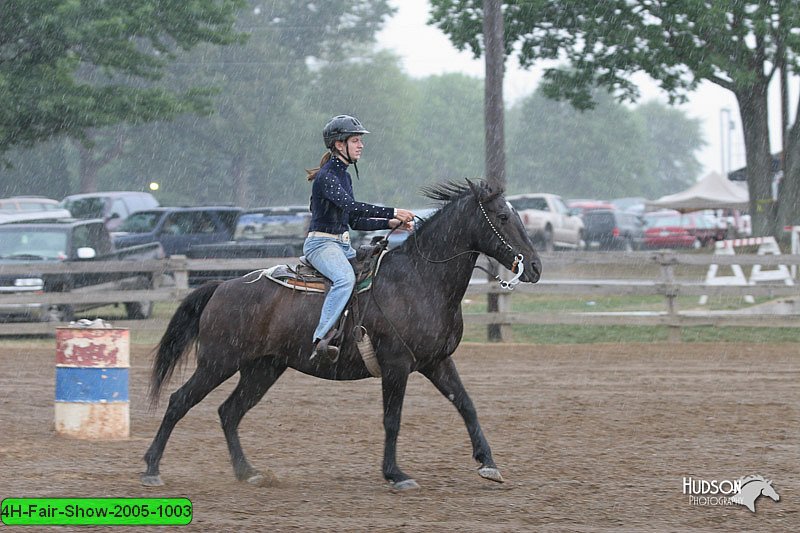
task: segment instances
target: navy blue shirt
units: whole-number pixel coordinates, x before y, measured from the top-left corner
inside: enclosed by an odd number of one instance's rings
[[[389,228],[388,221],[394,216],[394,209],[360,202],[354,199],[351,176],[347,171],[347,165],[337,157],[333,156],[321,167],[312,183],[312,193],[310,203],[310,208],[312,215],[309,231],[317,231],[335,234],[344,233],[349,228],[368,231]]]

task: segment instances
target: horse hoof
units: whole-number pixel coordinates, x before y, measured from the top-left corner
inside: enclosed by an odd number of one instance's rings
[[[407,479],[399,482],[390,482],[391,486],[394,490],[402,492],[414,490],[419,490],[420,487],[415,480],[411,479]]]
[[[499,470],[495,467],[480,467],[479,470],[479,475],[483,478],[500,483],[504,483],[504,480]]]
[[[163,486],[164,483],[158,474],[153,475],[141,474],[141,482],[143,486],[148,486],[152,487]]]
[[[263,486],[266,480],[264,476],[263,475],[259,473],[249,477],[246,480],[247,483],[254,486]]]
[[[275,475],[270,472],[266,474],[258,472],[245,479],[247,483],[253,486],[260,487],[266,487],[273,486],[277,483],[277,479]]]

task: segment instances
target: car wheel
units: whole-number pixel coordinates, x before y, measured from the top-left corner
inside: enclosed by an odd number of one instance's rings
[[[538,239],[538,244],[543,252],[554,252],[554,247],[553,234],[551,229],[547,228],[541,234]]]
[[[576,249],[578,251],[583,251],[588,250],[589,246],[588,242],[586,241],[584,232],[580,231],[578,235],[578,237]]]
[[[143,301],[141,302],[132,302],[124,303],[128,320],[129,319],[136,320],[147,319],[152,316],[153,306],[153,302],[149,301]]]
[[[701,240],[696,238],[693,242],[692,245],[692,249],[693,249],[697,250],[702,248],[703,246],[703,244]]]
[[[50,305],[42,315],[41,320],[44,322],[72,322],[75,318],[74,308],[69,305]]]
[[[634,250],[634,246],[631,238],[630,237],[626,237],[623,243],[622,247],[623,251],[628,252],[633,252]]]

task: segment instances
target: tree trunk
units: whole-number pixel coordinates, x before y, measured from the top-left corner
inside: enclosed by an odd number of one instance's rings
[[[504,119],[503,86],[504,68],[504,33],[501,0],[484,0],[484,13],[483,30],[485,45],[485,152],[486,156],[485,167],[487,181],[494,189],[505,188],[506,183],[505,174]]]
[[[753,236],[775,235],[776,212],[772,194],[772,182],[773,178],[772,159],[769,142],[768,106],[767,101],[767,83],[756,83],[743,90],[735,92],[740,109],[746,154],[747,180],[750,202],[749,210],[752,220]]]
[[[97,192],[97,177],[100,170],[105,166],[121,155],[124,151],[124,145],[126,138],[126,133],[123,131],[117,131],[114,144],[103,151],[99,150],[95,141],[96,135],[91,133],[88,135],[91,145],[88,147],[79,141],[75,141],[79,152],[79,184],[81,193],[93,192]],[[95,158],[93,154],[100,152],[99,157]]]
[[[484,0],[484,10],[483,31],[485,47],[485,99],[484,103],[485,119],[485,171],[488,184],[495,190],[504,189],[506,184],[505,171],[503,80],[504,70],[504,32],[501,6],[502,0]],[[503,341],[503,331],[499,325],[489,325],[487,333],[489,341]],[[489,294],[487,298],[487,312],[496,312],[500,309],[497,295]]]
[[[800,125],[796,119],[788,133],[785,142],[784,160],[785,164],[784,175],[780,185],[778,197],[778,218],[777,222],[779,231],[784,225],[800,225]]]
[[[230,169],[230,175],[232,179],[232,183],[236,200],[236,205],[244,207],[250,207],[250,199],[246,157],[244,154],[236,154],[232,161]]]

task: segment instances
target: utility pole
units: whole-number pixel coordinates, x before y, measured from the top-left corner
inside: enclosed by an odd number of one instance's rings
[[[483,0],[484,10],[483,30],[485,49],[485,97],[484,104],[485,126],[485,171],[488,182],[492,187],[504,188],[506,179],[505,170],[503,83],[504,73],[504,32],[502,8],[502,0]]]
[[[502,9],[502,0],[483,0],[484,14],[483,24],[485,71],[484,117],[485,121],[485,176],[490,187],[495,190],[504,189],[506,184],[505,167],[503,87],[504,69],[504,33]],[[502,341],[505,333],[502,329],[509,329],[496,325],[488,325],[487,337],[489,341]],[[499,312],[499,296],[490,293],[487,297],[487,312]]]

